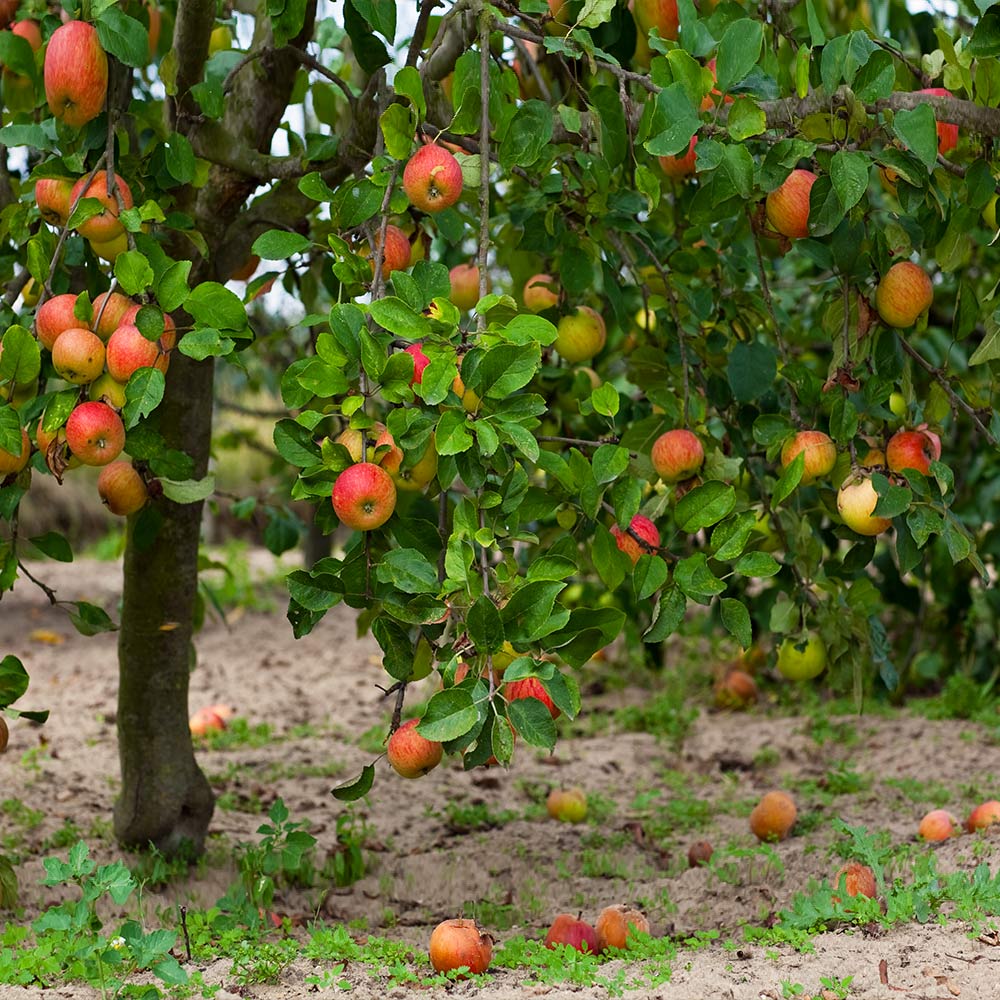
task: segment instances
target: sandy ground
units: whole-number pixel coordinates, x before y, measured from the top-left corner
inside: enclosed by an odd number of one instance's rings
[[[702,712],[679,750],[651,734],[622,732],[609,722],[612,708],[650,699],[651,691],[598,683],[606,692],[585,697],[586,716],[551,756],[520,747],[512,770],[464,772],[453,759],[419,782],[403,782],[381,761],[373,793],[352,810],[368,826],[366,876],[347,889],[325,885],[280,893],[275,909],[297,921],[345,922],[423,947],[434,924],[448,917],[473,914],[501,940],[510,935],[542,936],[557,911],[580,911],[592,921],[605,903],[642,900],[657,934],[684,936],[707,929],[723,932],[715,945],[680,952],[670,984],[632,994],[684,1000],[782,998],[783,982],[820,996],[820,978],[854,976],[850,998],[965,998],[1000,1000],[1000,936],[976,933],[959,922],[820,934],[811,954],[752,946],[727,949],[724,939],[742,941],[741,923],[764,924],[812,880],[829,879],[842,861],[832,852],[834,818],[888,833],[894,844],[912,843],[919,816],[937,803],[904,793],[908,781],[951,791],[948,807],[963,816],[986,788],[1000,798],[1000,747],[969,722],[933,722],[911,715],[861,717],[820,744],[803,718]],[[319,863],[337,848],[336,819],[345,808],[328,791],[374,758],[372,736],[359,748],[360,734],[385,728],[389,709],[375,685],[383,679],[374,641],[357,638],[352,611],[338,607],[310,636],[295,643],[281,611],[235,615],[228,626],[211,621],[198,638],[199,664],[192,677],[191,707],[229,701],[251,724],[269,722],[275,738],[265,746],[200,751],[199,760],[225,802],[212,819],[209,863],[147,898],[147,905],[169,916],[178,901],[211,906],[234,879],[233,845],[253,841],[264,809],[280,794],[294,819],[310,821]],[[117,666],[114,635],[81,638],[37,590],[22,584],[0,604],[0,651],[20,656],[33,678],[21,707],[52,709],[45,727],[14,723],[9,751],[0,758],[0,800],[16,799],[44,815],[30,830],[0,812],[0,834],[17,836],[23,913],[8,919],[29,920],[60,895],[39,885],[46,842],[73,822],[100,862],[118,856],[108,828],[118,778],[114,723]],[[704,838],[729,851],[753,847],[745,818],[750,804],[771,787],[794,787],[806,830],[775,847],[780,865],[733,854],[732,879],[685,865],[688,843]],[[92,600],[115,614],[120,583],[113,563],[39,567],[61,598]],[[237,986],[222,960],[202,971],[226,995],[271,999],[340,994],[304,982],[317,969],[304,959],[287,968],[276,986]],[[460,997],[607,997],[604,987],[553,987],[532,982],[526,970],[501,970],[486,987],[459,983],[448,990]],[[538,805],[551,786],[581,785],[603,807],[601,823],[570,826],[549,821]],[[985,859],[995,874],[1000,860],[1000,833],[987,840],[963,837],[936,848],[941,870],[970,869]],[[347,969],[355,997],[396,997],[414,994],[362,969]],[[826,775],[841,760],[871,780],[850,794],[824,795]],[[456,806],[487,806],[497,825],[470,832],[456,827]],[[649,825],[650,805],[668,807],[675,798],[688,802],[672,829]],[[95,994],[83,986],[44,991],[46,997],[84,998]],[[0,985],[0,1000],[44,995]],[[691,798],[709,804],[700,819],[691,820]],[[630,964],[628,979],[641,980],[641,963]],[[596,677],[616,669],[613,661],[594,668]]]

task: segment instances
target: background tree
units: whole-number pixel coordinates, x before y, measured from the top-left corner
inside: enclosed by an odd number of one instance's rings
[[[76,43],[53,45],[61,17],[32,7],[42,44],[5,34],[0,56],[21,83],[4,85],[10,117],[0,141],[29,157],[4,175],[2,227],[8,283],[0,379],[0,511],[6,524],[0,587],[26,576],[17,512],[34,476],[63,473],[86,449],[84,425],[86,396],[119,414],[143,493],[129,519],[120,638],[119,732],[123,782],[114,825],[123,844],[200,850],[213,803],[194,758],[187,722],[202,503],[214,492],[209,467],[215,367],[261,377],[251,304],[273,279],[305,307],[288,332],[302,353],[273,376],[288,414],[274,424],[273,445],[296,474],[290,498],[316,504],[316,525],[359,527],[343,552],[289,575],[289,623],[300,637],[340,600],[356,608],[382,648],[400,722],[408,682],[439,668],[444,682],[416,728],[401,729],[393,766],[422,772],[443,746],[473,766],[511,760],[515,738],[551,748],[556,715],[580,709],[573,670],[621,634],[655,650],[697,605],[748,649],[759,635],[785,675],[804,678],[828,669],[831,682],[884,698],[924,684],[989,682],[998,605],[988,581],[997,545],[987,503],[996,494],[999,421],[991,403],[1000,338],[990,307],[996,188],[991,162],[1000,49],[991,8],[948,19],[885,3],[827,10],[815,4],[663,4],[425,1],[405,26],[391,0],[347,0],[342,17],[302,0],[278,8],[180,1],[175,10],[101,4],[66,12]],[[95,382],[56,341],[69,327],[95,331],[116,386]],[[225,284],[254,254],[267,263],[242,300]],[[103,611],[80,602],[67,608],[82,631],[116,627]],[[0,704],[24,694],[24,668],[5,659]],[[246,51],[218,49],[220,20],[237,20]],[[53,533],[30,540],[38,553],[66,559],[67,541]],[[60,75],[83,89],[64,111],[55,90]],[[107,290],[131,296],[138,309],[116,317]],[[337,795],[363,795],[374,777],[371,766]],[[128,336],[141,364],[118,365]],[[106,51],[108,89],[93,103]],[[272,548],[295,543],[279,528]]]

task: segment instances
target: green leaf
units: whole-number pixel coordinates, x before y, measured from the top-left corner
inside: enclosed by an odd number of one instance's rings
[[[660,556],[643,553],[640,557],[635,566],[633,573],[633,584],[638,600],[645,600],[658,590],[665,584],[669,574],[668,566]]]
[[[858,203],[867,191],[868,184],[869,162],[867,156],[861,152],[838,151],[831,158],[830,174],[834,189],[844,211],[848,211]]]
[[[117,631],[118,627],[102,608],[84,601],[78,601],[71,604],[75,610],[69,612],[69,617],[73,625],[81,635],[90,636],[109,631]]]
[[[254,242],[252,248],[252,253],[264,260],[285,260],[297,253],[304,253],[314,245],[311,239],[298,233],[281,230],[269,230],[258,237]]]
[[[690,598],[701,603],[708,603],[708,599],[726,590],[726,585],[714,575],[708,566],[706,554],[699,552],[678,562],[674,574],[674,582]]]
[[[889,518],[894,518],[907,511],[910,507],[914,496],[909,488],[893,485],[884,475],[875,472],[872,476],[872,483],[879,498],[872,512],[873,516]]]
[[[198,502],[205,499],[212,494],[215,488],[215,477],[213,473],[199,480],[172,480],[164,477],[159,480],[163,489],[163,495],[176,503],[183,504]]]
[[[209,357],[222,357],[231,353],[235,348],[235,341],[228,337],[224,337],[219,330],[207,326],[185,333],[178,344],[178,352],[198,361],[202,361]]]
[[[115,260],[114,268],[116,277],[124,293],[128,295],[138,295],[151,285],[154,279],[154,272],[147,258],[137,250],[129,250],[119,254]]]
[[[684,595],[678,587],[670,587],[662,592],[654,617],[649,627],[643,636],[644,641],[648,643],[661,642],[675,632],[684,619],[686,608],[686,600]]]
[[[577,20],[577,26],[585,28],[595,28],[609,21],[616,4],[616,0],[585,0]]]
[[[273,441],[279,453],[290,464],[303,468],[318,464],[321,460],[321,449],[314,439],[312,431],[291,419],[283,419],[276,424],[273,433]]]
[[[727,92],[736,84],[746,78],[759,59],[763,38],[763,26],[760,21],[747,18],[742,18],[730,23],[723,34],[719,46],[716,64],[717,87],[720,91]]]
[[[553,134],[553,117],[551,108],[540,100],[529,100],[519,107],[501,142],[498,154],[501,166],[507,171],[514,166],[529,167],[538,160]]]
[[[392,584],[403,592],[411,594],[433,594],[440,590],[436,567],[430,560],[415,548],[394,549],[383,555],[379,561],[376,575],[379,582]]]
[[[373,319],[381,327],[391,333],[409,340],[420,340],[429,334],[430,328],[428,320],[398,297],[388,296],[371,303],[369,308]]]
[[[683,84],[678,82],[669,85],[656,96],[656,120],[669,122],[668,126],[656,135],[645,141],[643,145],[652,156],[687,154],[691,139],[701,124],[698,114]]]
[[[17,386],[27,385],[34,382],[38,377],[41,369],[41,356],[38,342],[32,334],[22,326],[15,325],[8,328],[2,338],[2,356],[0,356],[0,384],[11,383]]]
[[[125,14],[117,6],[106,8],[97,18],[96,27],[99,41],[104,50],[113,55],[126,65],[141,69],[149,63],[149,44],[147,31],[139,21]]]
[[[10,405],[0,406],[0,449],[12,455],[20,455],[23,443],[22,430],[17,411]]]
[[[936,165],[938,146],[935,115],[929,104],[922,104],[911,111],[901,110],[896,112],[893,123],[893,132],[906,148],[911,150],[930,171]]]
[[[976,22],[972,33],[972,37],[965,50],[970,55],[980,59],[1000,55],[1000,5],[994,4],[988,8],[980,19]]]
[[[382,66],[390,62],[391,58],[383,42],[374,36],[367,22],[360,13],[355,0],[346,0],[344,7],[344,27],[350,37],[355,58],[362,71],[367,75],[371,75]],[[372,0],[373,4],[379,0]]]
[[[734,487],[716,480],[711,480],[686,493],[677,503],[675,510],[675,520],[681,531],[691,534],[717,523],[733,511],[736,504],[736,493]]]
[[[496,653],[503,647],[505,636],[502,620],[494,602],[485,595],[481,595],[470,608],[466,616],[466,629],[477,650],[484,653]]]
[[[32,537],[28,540],[45,555],[57,561],[69,563],[73,561],[73,554],[70,544],[64,536],[57,532],[48,532],[42,535]]]
[[[599,484],[609,483],[621,476],[628,469],[629,461],[629,449],[613,444],[606,444],[598,447],[592,456],[592,464],[594,479]]]
[[[127,430],[136,425],[142,417],[147,416],[155,410],[161,401],[165,390],[165,374],[157,368],[144,367],[139,369],[130,377],[125,389],[126,402],[122,412],[122,418]]]
[[[987,324],[987,332],[969,359],[968,365],[973,366],[1000,359],[1000,323],[992,321]]]
[[[790,495],[799,484],[804,473],[805,453],[801,451],[783,471],[774,488],[771,501],[773,506],[778,506]]]
[[[0,142],[9,148],[28,147],[36,148],[43,151],[58,151],[59,144],[55,131],[55,118],[50,118],[40,125],[7,125],[0,129]]]
[[[738,559],[734,565],[734,569],[742,575],[753,578],[768,578],[777,574],[781,568],[780,564],[769,554],[764,552],[751,552],[745,554]]]
[[[7,655],[0,662],[0,708],[4,708],[16,701],[27,691],[29,684],[29,676],[22,663],[16,656]]]
[[[201,282],[187,297],[185,307],[194,319],[197,325],[224,330],[242,331],[247,324],[245,307],[237,295],[217,282]]]
[[[611,382],[604,382],[591,393],[591,402],[596,412],[607,417],[613,417],[619,412],[620,402],[618,391]]]
[[[414,107],[421,119],[426,115],[426,105],[422,82],[419,71],[414,66],[406,66],[398,71],[393,80],[393,86],[397,94],[406,97]]]
[[[456,455],[466,451],[473,446],[474,439],[468,428],[468,421],[464,410],[448,409],[443,413],[438,422],[435,434],[436,446],[439,456]]]
[[[753,531],[757,516],[751,511],[745,511],[727,518],[720,522],[712,533],[711,544],[714,550],[714,558],[725,561],[737,558],[742,552]]]
[[[164,161],[171,176],[180,184],[187,184],[194,180],[196,172],[196,162],[194,153],[190,142],[184,135],[174,132],[169,136],[164,148]]]
[[[343,583],[334,572],[319,572],[315,566],[312,572],[298,570],[291,573],[285,578],[291,599],[310,612],[324,612],[339,603],[343,595]]]
[[[349,782],[340,785],[331,790],[331,794],[339,801],[356,801],[366,796],[373,786],[375,771],[374,766],[369,764],[364,766],[359,777]]]
[[[358,12],[367,22],[373,30],[379,32],[391,43],[395,41],[396,25],[396,0],[353,0],[354,5]]]
[[[556,740],[556,728],[548,708],[538,699],[530,697],[516,699],[508,704],[508,717],[516,732],[530,745],[543,747],[549,750],[554,748]]]
[[[551,631],[550,620],[553,616],[553,608],[556,598],[566,584],[559,581],[535,581],[527,583],[518,589],[500,612],[506,638],[516,644],[524,644],[532,642]]]
[[[776,357],[773,349],[758,342],[742,343],[736,344],[730,352],[727,367],[728,379],[735,399],[740,402],[750,402],[759,398],[771,389],[777,373]]]
[[[184,305],[189,293],[187,282],[192,265],[191,261],[174,261],[160,275],[155,286],[156,298],[164,312],[170,312]]]
[[[475,706],[471,692],[467,688],[459,686],[446,689],[437,693],[431,698],[416,731],[430,741],[443,742],[459,738],[470,732],[476,725],[479,720],[478,712]]]
[[[383,137],[386,151],[396,160],[405,160],[409,156],[413,146],[413,135],[416,125],[412,109],[402,104],[393,103],[383,113],[379,122]]]
[[[733,636],[744,650],[748,649],[752,643],[752,632],[750,615],[747,608],[741,601],[730,598],[722,598],[721,603],[721,617],[723,625]]]
[[[753,136],[763,134],[766,129],[766,114],[750,97],[738,97],[729,110],[726,126],[730,136],[736,141],[742,141]]]

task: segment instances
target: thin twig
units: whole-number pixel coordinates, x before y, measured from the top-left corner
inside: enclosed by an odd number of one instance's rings
[[[900,335],[898,339],[903,350],[937,381],[949,398],[953,405],[966,413],[983,436],[993,447],[1000,447],[1000,443],[983,422],[977,410],[957,394],[951,386],[950,382],[941,370],[935,367],[925,358]]]
[[[424,42],[431,13],[438,4],[439,0],[422,0],[416,24],[407,55],[406,66],[416,66]]]
[[[490,58],[489,39],[491,20],[488,7],[484,5],[480,18],[479,30],[481,117],[479,142],[480,162],[480,185],[479,189],[480,219],[478,248],[479,298],[484,298],[488,293],[488,278],[487,267],[489,246],[490,196],[490,168],[489,145],[490,138],[489,101],[489,62]],[[477,312],[476,320],[478,333],[485,333],[487,327],[486,314]]]
[[[286,50],[299,60],[302,65],[319,73],[339,88],[344,94],[352,110],[356,109],[357,100],[346,81],[334,72],[325,67],[314,57],[307,52],[289,45]]]

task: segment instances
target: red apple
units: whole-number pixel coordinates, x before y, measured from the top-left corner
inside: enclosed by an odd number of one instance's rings
[[[687,857],[688,859],[689,868],[694,868],[708,865],[714,852],[710,843],[706,841],[699,841],[692,844],[689,848]]]
[[[592,359],[604,348],[606,340],[606,327],[603,319],[593,308],[581,306],[572,314],[564,316],[559,320],[556,339],[553,346],[562,358],[571,363],[578,363]]]
[[[667,483],[675,483],[690,478],[696,474],[704,462],[704,449],[699,439],[687,429],[673,429],[659,436],[652,446],[651,459],[654,469],[662,480]]]
[[[835,443],[824,432],[813,430],[801,431],[786,441],[782,448],[781,457],[782,469],[787,468],[800,453],[804,453],[804,464],[801,485],[809,485],[817,479],[830,473],[835,465],[837,455]]]
[[[635,515],[631,520],[630,529],[652,547],[652,549],[644,547],[629,532],[622,529],[616,524],[612,526],[611,533],[615,540],[618,548],[629,556],[633,564],[637,563],[642,554],[655,554],[654,550],[659,548],[661,539],[655,524],[649,519],[641,515]]]
[[[686,154],[682,156],[659,156],[659,163],[664,173],[673,178],[683,178],[696,173],[696,149],[697,137],[693,136]]]
[[[451,289],[451,301],[460,311],[467,311],[473,309],[479,301],[479,280],[480,274],[478,266],[472,263],[458,265],[452,268],[449,273]]]
[[[127,516],[136,512],[144,506],[148,498],[148,494],[145,482],[129,461],[115,461],[103,467],[97,481],[97,488],[102,501],[112,513],[121,516]]]
[[[440,923],[432,933],[429,945],[429,955],[432,966],[438,972],[447,972],[466,967],[470,974],[482,974],[488,970],[492,957],[492,940],[489,935],[481,932],[474,920],[452,919]]]
[[[35,199],[41,215],[45,222],[56,227],[61,227],[65,225],[69,216],[71,201],[71,193],[74,182],[69,178],[39,178],[35,184]]]
[[[54,116],[70,126],[79,128],[98,116],[104,107],[108,82],[108,61],[93,25],[82,20],[73,20],[58,27],[49,39],[44,62],[44,84],[47,100]]]
[[[634,0],[633,6],[633,13],[637,26],[647,37],[652,29],[656,28],[660,37],[669,40],[677,40],[679,28],[679,16],[677,0]]]
[[[765,209],[767,220],[775,231],[791,239],[807,237],[808,233],[808,222],[810,202],[810,191],[817,178],[811,171],[797,169],[792,171],[780,187],[768,194],[765,204]]]
[[[119,456],[125,445],[125,428],[118,413],[104,402],[89,401],[80,404],[72,411],[66,425],[67,442],[72,453],[86,465],[105,466]]]
[[[589,924],[582,920],[569,914],[564,913],[558,915],[554,920],[544,940],[545,947],[552,949],[559,945],[563,945],[581,952],[598,953],[598,944],[596,930]]]
[[[938,142],[938,153],[944,155],[958,144],[959,130],[957,125],[938,120],[936,127]],[[933,96],[950,97],[954,96],[948,89],[938,87],[921,89],[916,92]]]
[[[872,515],[879,499],[870,478],[866,476],[852,476],[847,479],[841,487],[837,497],[837,506],[844,523],[856,533],[867,536],[875,536],[891,527],[891,519]]]
[[[558,284],[549,274],[539,273],[528,279],[523,290],[523,299],[526,308],[535,313],[541,312],[557,305],[559,301]]]
[[[226,727],[226,721],[210,708],[201,708],[192,715],[189,720],[189,731],[194,736],[204,736],[211,732],[222,732]]]
[[[648,920],[642,912],[623,903],[606,907],[601,912],[595,925],[600,950],[604,952],[607,948],[626,949],[630,934],[634,931],[649,934],[650,928]]]
[[[1000,824],[1000,801],[990,800],[973,809],[966,822],[966,828],[969,833],[973,833],[979,830],[983,830],[990,826]]]
[[[364,531],[376,529],[385,523],[393,514],[396,502],[396,491],[394,483],[388,473],[378,465],[371,462],[363,462],[350,466],[341,472],[334,485],[332,493],[332,502],[335,512],[342,523],[351,528]]]
[[[505,687],[505,695],[509,703],[524,698],[534,698],[543,703],[553,719],[557,719],[560,714],[560,709],[556,707],[542,683],[538,678],[530,677],[519,680],[508,682]]]
[[[383,253],[382,276],[384,281],[393,271],[406,269],[411,264],[411,247],[408,237],[399,227],[390,224],[386,227],[385,242]],[[362,249],[366,254],[371,252],[367,245]],[[374,275],[374,260],[371,267]]]
[[[95,297],[92,304],[92,312],[94,328],[94,332],[106,343],[117,328],[124,322],[134,322],[134,317],[138,312],[140,307],[128,297],[118,292],[104,292]],[[128,319],[126,314],[131,314]]]
[[[394,770],[402,777],[411,779],[421,777],[433,769],[442,761],[443,749],[440,742],[428,740],[416,731],[420,719],[411,719],[404,723],[390,736],[387,746],[387,759]]]
[[[848,897],[862,896],[874,899],[877,895],[877,884],[873,870],[869,866],[856,862],[849,862],[836,872],[834,878],[834,885],[839,888],[841,880],[843,877],[845,891]],[[833,897],[834,901],[839,902],[838,897]]]
[[[105,358],[105,346],[98,336],[86,328],[73,327],[60,334],[52,348],[52,360],[54,368],[61,377],[70,382],[80,385],[87,385],[94,381],[104,370]]]
[[[126,383],[133,373],[143,367],[154,367],[166,372],[170,358],[162,352],[157,341],[151,341],[144,337],[137,327],[130,324],[122,324],[113,332],[107,344],[107,363],[108,373],[118,382]]]
[[[67,329],[82,327],[82,322],[74,314],[77,298],[76,294],[62,294],[46,300],[38,309],[35,319],[36,334],[42,346],[51,351],[58,337]]]
[[[899,430],[889,440],[886,447],[885,458],[891,471],[901,473],[907,469],[914,469],[927,476],[930,471],[930,463],[940,459],[941,451],[940,438],[935,434],[921,430]]]
[[[938,842],[946,840],[958,835],[960,831],[959,821],[949,812],[943,809],[935,809],[925,815],[918,826],[918,836],[925,841]]]
[[[20,452],[16,454],[0,448],[0,480],[13,473],[19,473],[28,463],[31,451],[31,442],[25,429],[21,428],[21,447]]]
[[[403,188],[411,203],[420,210],[429,213],[439,212],[455,204],[461,196],[463,185],[461,166],[453,154],[437,145],[424,145],[407,162],[403,175]]]
[[[77,229],[81,236],[95,243],[102,244],[117,240],[123,235],[124,229],[119,220],[119,206],[116,194],[108,192],[106,172],[100,170],[88,184],[87,177],[81,177],[73,187],[71,195],[71,205],[79,198],[95,198],[104,206],[101,212],[80,224]],[[133,198],[129,187],[119,175],[115,174],[115,180],[125,208],[133,208]]]
[[[899,261],[890,267],[877,286],[875,294],[875,305],[881,319],[888,326],[903,330],[913,325],[922,313],[929,308],[933,300],[933,288],[931,280],[923,269],[910,261]]]
[[[714,697],[716,706],[721,709],[737,710],[746,708],[756,702],[758,698],[758,689],[753,677],[745,671],[738,669],[731,669],[714,685]]]
[[[424,370],[431,361],[424,352],[421,343],[414,343],[405,348],[405,352],[409,354],[413,357],[414,369],[413,376],[410,382],[410,386],[421,383]]]

